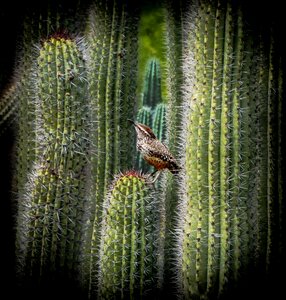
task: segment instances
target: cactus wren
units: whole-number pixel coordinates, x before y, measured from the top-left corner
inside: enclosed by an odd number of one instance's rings
[[[177,174],[181,169],[173,156],[165,145],[159,140],[156,137],[152,130],[147,126],[143,124],[135,122],[129,119],[128,119],[134,126],[136,131],[137,139],[137,149],[141,154],[146,162],[151,165],[155,167],[155,171],[150,175],[154,175],[158,171],[160,171],[156,175],[153,181],[154,182],[156,181],[160,173],[164,169],[169,169],[172,174]]]

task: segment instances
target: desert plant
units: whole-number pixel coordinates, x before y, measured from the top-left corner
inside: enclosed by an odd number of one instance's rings
[[[143,105],[149,106],[149,107],[153,108],[157,105],[156,104],[161,102],[162,98],[161,93],[162,95],[161,86],[161,75],[160,64],[158,60],[154,58],[153,58],[148,61],[146,66],[144,82],[143,91]]]

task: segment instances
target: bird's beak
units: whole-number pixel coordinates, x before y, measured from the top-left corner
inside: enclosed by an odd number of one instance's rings
[[[130,119],[126,119],[130,122],[135,126],[136,126],[136,123],[132,120]]]

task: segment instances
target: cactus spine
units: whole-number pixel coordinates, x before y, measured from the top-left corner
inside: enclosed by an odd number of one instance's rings
[[[90,128],[90,121],[85,68],[82,54],[77,43],[69,37],[55,35],[44,42],[40,48],[34,85],[36,92],[34,96],[34,108],[36,121],[33,125],[36,149],[33,167],[28,177],[28,181],[24,188],[24,194],[19,193],[18,224],[17,240],[19,260],[25,274],[37,277],[42,277],[58,269],[74,271],[79,255],[79,246],[83,208],[85,201],[85,188],[87,177],[86,168],[90,150],[89,132]]]
[[[109,192],[104,202],[103,221],[101,236],[99,267],[99,298],[106,299],[112,299],[116,297],[135,299],[148,295],[148,288],[154,289],[155,285],[156,271],[156,238],[158,230],[158,226],[156,226],[156,202],[152,196],[148,186],[148,180],[145,176],[133,171],[129,171],[117,177],[112,184]]]
[[[18,94],[17,84],[18,83],[14,82],[6,89],[0,97],[0,135],[13,123],[16,118],[18,111],[18,98],[17,100]]]

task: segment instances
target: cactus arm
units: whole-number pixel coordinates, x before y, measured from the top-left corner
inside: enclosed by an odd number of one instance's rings
[[[277,146],[276,143],[276,123],[274,120],[275,111],[277,108],[276,100],[276,96],[273,92],[273,90],[276,90],[275,55],[275,50],[273,38],[270,38],[270,43],[268,55],[268,73],[267,92],[268,96],[267,103],[267,142],[268,146],[267,153],[267,241],[266,264],[266,269],[270,270],[269,269],[272,263],[274,257],[276,253],[275,247],[277,242],[276,237],[275,230],[276,228],[274,220],[275,220],[277,211],[275,201],[277,196],[276,191],[276,178],[275,169],[276,171],[275,151]]]
[[[105,114],[105,97],[101,96],[104,94],[107,80],[105,73],[107,72],[106,67],[108,63],[108,59],[109,37],[108,23],[110,18],[108,8],[108,2],[106,2],[106,7],[102,8],[105,12],[104,16],[95,14],[92,18],[91,22],[96,22],[97,17],[104,24],[91,24],[91,29],[90,36],[92,40],[90,44],[94,45],[91,55],[93,58],[92,60],[97,63],[99,60],[99,66],[95,65],[90,66],[92,71],[90,80],[92,85],[93,85],[91,91],[95,93],[94,105],[96,112],[96,121],[98,122],[97,131],[95,135],[95,146],[98,152],[105,156],[106,135],[105,137],[105,122],[104,118]],[[96,173],[95,178],[95,195],[96,199],[102,198],[104,193],[105,171],[105,159],[94,160],[94,168]],[[94,32],[99,28],[98,35]],[[102,43],[102,47],[98,46]]]
[[[151,58],[147,63],[145,74],[144,86],[143,91],[143,105],[149,106],[149,107],[153,108],[157,105],[156,104],[161,102],[162,101],[161,96],[161,82],[160,65],[158,60]]]
[[[194,96],[188,94],[188,101],[190,101],[190,112],[187,117],[188,122],[186,141],[186,174],[189,174],[186,184],[186,192],[188,200],[186,204],[183,229],[182,252],[182,275],[182,287],[185,297],[197,293],[196,271],[194,255],[196,254],[195,248],[196,240],[195,235],[198,221],[195,217],[195,210],[198,205],[196,191],[198,190],[197,175],[198,175],[197,168],[193,166],[196,165],[197,146],[196,143],[192,143],[191,137],[198,141],[198,130],[199,114],[196,113],[198,98],[197,92],[198,90],[197,86],[194,86]],[[201,50],[201,43],[194,43],[194,59],[199,62]],[[199,80],[199,76],[201,68],[201,64],[197,63],[194,67],[194,81],[198,84]],[[196,41],[200,39],[200,26],[196,26],[194,34]],[[188,183],[193,182],[192,188]],[[194,172],[189,172],[192,168]],[[188,56],[186,55],[185,59],[187,60]],[[192,44],[189,40],[188,43]],[[197,17],[201,19],[201,16]],[[189,65],[185,67],[189,68]]]
[[[166,42],[165,46],[166,56],[166,74],[164,75],[166,84],[166,90],[167,110],[166,114],[167,126],[166,125],[167,136],[165,141],[173,155],[178,158],[178,150],[180,147],[180,133],[183,102],[182,91],[181,87],[183,74],[181,63],[183,53],[182,38],[183,33],[182,26],[182,2],[171,3],[173,1],[167,1],[165,12],[165,34]],[[176,242],[173,235],[170,233],[175,231],[177,208],[179,199],[177,194],[178,186],[176,179],[170,173],[166,173],[162,177],[160,185],[162,200],[165,206],[161,208],[163,217],[161,227],[162,235],[165,239],[161,241],[164,246],[164,252],[161,256],[164,261],[164,283],[163,288],[172,293],[174,287],[171,283],[174,276],[174,269],[172,269],[172,262],[175,258],[175,254],[171,251],[175,246]]]
[[[118,20],[117,5],[114,0],[113,4],[111,24],[111,28],[109,46],[109,52],[108,56],[106,80],[105,93],[105,112],[104,110],[105,119],[105,165],[104,169],[106,173],[105,177],[104,186],[104,196],[106,193],[106,189],[108,185],[110,179],[108,175],[114,173],[116,167],[119,167],[114,165],[114,162],[118,161],[118,154],[114,155],[112,148],[114,144],[118,143],[118,141],[114,140],[114,133],[116,130],[114,127],[114,121],[115,123],[113,112],[115,102],[114,95],[114,86],[115,76],[114,72],[116,61],[117,56],[116,51],[116,45],[118,36],[116,32]],[[107,117],[113,115],[113,117],[109,118]]]
[[[234,41],[234,50],[235,56],[233,66],[233,87],[231,115],[232,119],[232,131],[231,136],[232,150],[231,159],[232,163],[231,168],[232,180],[230,189],[232,190],[233,205],[234,209],[232,225],[233,231],[233,271],[235,280],[238,280],[241,270],[246,265],[243,263],[244,257],[247,257],[247,238],[248,220],[243,208],[246,204],[246,198],[243,194],[244,184],[243,179],[246,175],[243,170],[247,169],[245,157],[242,158],[244,151],[243,147],[246,147],[245,154],[249,153],[250,149],[248,149],[249,135],[249,130],[243,129],[241,124],[248,124],[247,120],[242,120],[247,114],[245,110],[245,115],[241,111],[241,107],[245,107],[249,104],[243,102],[248,98],[241,94],[245,91],[241,88],[242,81],[248,89],[247,82],[251,82],[248,77],[245,81],[242,75],[242,65],[250,66],[249,55],[246,58],[243,32],[241,11],[238,11],[238,15],[236,23],[236,37]],[[251,74],[248,70],[244,73]],[[244,248],[242,245],[242,241],[244,241]],[[243,136],[245,131],[245,138]]]
[[[86,238],[86,246],[87,257],[84,258],[86,265],[83,266],[83,277],[87,271],[87,278],[83,278],[86,282],[89,296],[90,298],[95,284],[93,276],[95,272],[94,268],[97,263],[99,234],[98,230],[101,222],[101,206],[104,193],[105,171],[105,145],[106,141],[105,136],[105,99],[102,95],[105,93],[106,79],[106,70],[108,55],[110,27],[110,10],[108,0],[104,4],[98,0],[90,9],[86,36],[91,47],[89,52],[90,58],[88,61],[88,68],[90,71],[88,75],[88,79],[90,83],[90,88],[89,90],[91,98],[93,110],[93,118],[97,125],[96,130],[93,135],[94,146],[97,152],[101,157],[93,156],[91,161],[92,165],[93,180],[94,180],[91,197],[94,204],[91,208],[94,212],[94,216],[91,215],[91,232]]]
[[[119,59],[120,53],[124,52],[123,46],[124,48],[123,34],[119,34],[117,44],[116,55],[115,59],[116,63],[115,86],[115,100],[113,105],[114,127],[114,140],[119,142],[113,143],[113,152],[114,162],[113,162],[115,167],[113,173],[117,173],[117,169],[120,163],[120,156],[117,154],[120,153],[120,130],[118,130],[120,123],[120,115],[121,95],[122,91],[121,90],[122,80],[123,64],[122,59]],[[124,32],[125,23],[126,15],[125,9],[123,6],[119,24],[120,28],[120,32]]]
[[[202,13],[204,16],[204,22],[202,22],[202,26],[200,36],[202,47],[201,62],[203,67],[201,71],[199,81],[201,85],[201,91],[198,100],[198,132],[197,149],[195,158],[197,162],[197,178],[196,178],[198,187],[197,194],[198,205],[197,210],[197,216],[198,220],[196,238],[196,280],[199,290],[206,290],[207,282],[208,244],[202,241],[207,240],[209,235],[208,229],[209,207],[208,200],[209,196],[208,185],[208,152],[204,150],[205,148],[205,143],[209,138],[209,128],[208,128],[210,112],[209,113],[211,97],[211,85],[213,72],[209,72],[209,65],[213,58],[213,36],[214,20],[212,8],[211,4],[206,5],[202,4]]]

